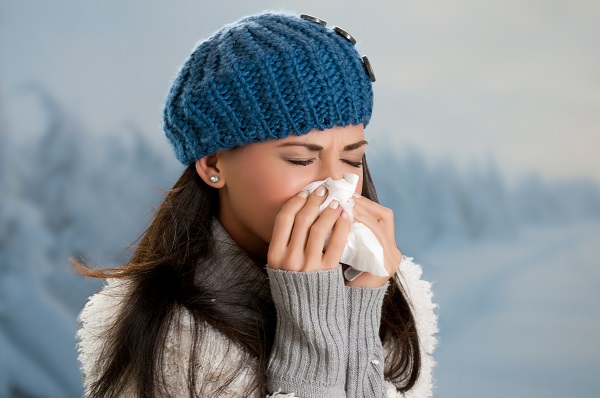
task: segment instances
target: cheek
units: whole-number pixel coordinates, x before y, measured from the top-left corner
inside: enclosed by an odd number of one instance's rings
[[[256,185],[257,189],[261,191],[260,195],[265,214],[263,215],[269,218],[271,228],[277,214],[281,208],[289,199],[295,195],[311,181],[307,182],[307,178],[300,173],[294,173],[284,169],[279,168],[278,170],[272,170],[268,173],[262,173],[263,176],[269,176],[269,178],[261,179]]]
[[[359,174],[359,180],[356,189],[356,191],[358,194],[362,194],[363,189],[363,180],[364,182],[363,175],[364,175],[361,169],[361,171]]]
[[[236,173],[235,180],[230,186],[233,209],[239,218],[244,220],[248,227],[263,240],[270,241],[275,218],[284,203],[297,193],[310,182],[306,182],[306,176],[302,176],[302,173],[295,173],[280,165],[274,165],[266,163],[255,163],[252,168],[239,168],[240,172]]]

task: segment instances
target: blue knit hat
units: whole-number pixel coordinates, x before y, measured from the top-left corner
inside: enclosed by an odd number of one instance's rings
[[[164,112],[163,128],[180,162],[186,165],[219,150],[229,149],[255,142],[284,138],[292,134],[302,135],[312,130],[363,123],[366,128],[371,116],[373,103],[372,82],[353,43],[338,32],[319,23],[287,13],[277,12],[266,12],[258,15],[249,16],[226,26],[199,44],[185,62],[169,91]]]

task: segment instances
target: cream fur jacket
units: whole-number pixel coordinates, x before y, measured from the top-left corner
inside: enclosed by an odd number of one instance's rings
[[[414,388],[403,395],[397,392],[391,382],[385,381],[386,397],[398,397],[423,398],[432,396],[433,384],[432,372],[435,364],[432,354],[436,345],[437,321],[435,312],[436,306],[432,301],[431,284],[421,279],[422,268],[413,262],[412,258],[404,257],[398,271],[394,277],[395,283],[401,283],[412,306],[421,345],[422,366],[420,376]],[[90,386],[99,376],[101,371],[96,362],[103,344],[103,333],[115,318],[127,296],[128,283],[118,280],[109,280],[106,286],[99,292],[92,295],[79,316],[80,328],[77,334],[79,359],[83,375],[86,396]],[[168,389],[175,397],[188,395],[186,379],[191,345],[192,315],[182,308],[176,316],[169,331],[164,356],[164,374]],[[228,372],[228,368],[234,369],[244,356],[243,349],[234,345],[223,334],[207,325],[205,326],[198,357],[201,362],[198,366],[197,383],[205,386]],[[241,372],[236,373],[234,381],[222,395],[229,397],[247,397],[247,387],[252,378],[252,369],[248,368]],[[276,392],[268,397],[297,397],[293,394],[285,394]],[[124,396],[135,397],[130,390]]]

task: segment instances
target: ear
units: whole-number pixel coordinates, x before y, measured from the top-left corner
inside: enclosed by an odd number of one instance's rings
[[[217,153],[203,157],[195,162],[195,167],[198,174],[206,184],[212,187],[217,188],[221,188],[225,185],[225,181],[224,177],[221,173],[218,166],[219,158],[219,151]],[[215,179],[215,175],[218,180],[214,181]]]

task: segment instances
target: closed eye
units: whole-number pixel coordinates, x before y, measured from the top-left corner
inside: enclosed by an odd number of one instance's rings
[[[296,165],[307,166],[313,163],[315,159],[294,159],[286,158],[285,160],[290,163]]]
[[[352,166],[358,168],[362,167],[363,163],[364,162],[360,161],[357,162],[344,159],[341,159],[343,162]]]

